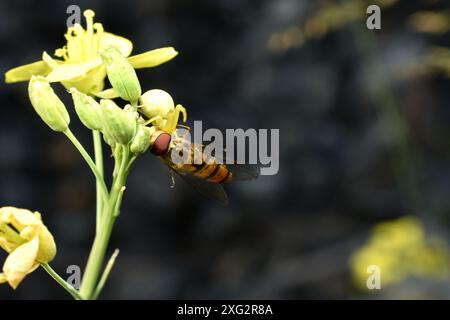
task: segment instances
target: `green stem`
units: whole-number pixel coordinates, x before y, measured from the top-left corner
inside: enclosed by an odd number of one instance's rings
[[[41,264],[41,265],[46,272],[57,282],[75,299],[78,300],[83,300],[83,298],[80,294],[74,287],[69,284],[54,271],[48,263],[46,263]]]
[[[101,176],[101,181],[104,181],[103,176],[104,178],[103,171],[103,163],[102,144],[100,132],[94,129],[93,134],[93,140],[95,155],[95,163],[98,171]],[[101,182],[96,179],[96,233],[98,233],[100,229],[101,218],[103,205],[105,199],[102,193],[102,187]]]
[[[117,257],[119,253],[119,249],[116,249],[109,260],[102,275],[96,288],[93,297],[92,297],[94,300],[97,299],[101,292],[108,278]]]
[[[126,167],[129,160],[129,151],[127,146],[124,146],[122,152],[122,158],[120,162],[120,167],[118,171],[117,176],[114,180],[110,195],[103,209],[102,215],[101,228],[99,233],[95,237],[93,245],[88,260],[82,282],[80,290],[81,295],[87,299],[91,299],[94,298],[94,291],[97,285],[109,241],[119,208],[126,179]],[[117,160],[115,164],[119,164]]]
[[[374,93],[375,105],[378,109],[380,116],[380,121],[390,133],[394,135],[396,144],[390,147],[390,151],[394,172],[399,185],[400,190],[408,200],[407,202],[411,210],[422,212],[426,206],[420,186],[420,180],[416,173],[421,160],[419,154],[411,141],[408,125],[402,116],[401,111],[396,101],[395,94],[391,87],[389,80],[383,72],[378,69],[367,71],[366,74],[370,85],[374,86]],[[373,32],[354,26],[353,30],[359,50],[364,61],[368,65],[373,65],[376,60],[376,53],[378,49],[377,42]]]
[[[121,158],[122,160],[122,153],[121,155],[122,150],[122,146],[118,145],[116,145],[113,150],[113,154],[115,162],[113,172],[113,181],[117,178],[118,172],[120,168]]]
[[[78,140],[68,128],[64,133],[77,149],[85,160],[89,166],[91,170],[95,176],[98,183],[100,183],[103,193],[104,198],[108,195],[108,191],[105,183],[103,179],[103,175],[99,172],[95,164],[92,159],[84,148]]]
[[[127,174],[128,174],[133,164],[137,157],[137,155],[133,155],[130,159],[130,161],[129,161],[127,166],[126,169]]]

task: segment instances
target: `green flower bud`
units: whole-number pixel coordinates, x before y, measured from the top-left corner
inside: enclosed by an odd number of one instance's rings
[[[116,47],[108,47],[100,52],[103,62],[106,67],[108,78],[113,88],[122,99],[132,102],[132,103],[137,102],[141,94],[141,87],[135,71],[134,69],[128,61],[120,52]]]
[[[135,136],[137,124],[137,113],[131,108],[120,109],[112,100],[102,99],[100,102],[103,118],[102,116],[103,122],[102,131],[108,144],[115,142],[126,146],[133,138]]]
[[[29,83],[28,90],[30,100],[35,110],[44,122],[53,130],[59,132],[63,132],[67,130],[70,122],[70,118],[65,106],[55,93],[46,79],[41,76],[32,76]]]
[[[114,140],[109,136],[107,132],[103,130],[102,133],[103,131],[103,138],[106,143],[113,149],[115,148],[116,144]]]
[[[102,112],[99,104],[91,97],[85,94],[80,92],[76,88],[71,88],[69,91],[72,95],[73,100],[76,112],[82,123],[88,128],[92,130],[101,130],[102,126]]]
[[[130,147],[131,152],[135,154],[141,154],[147,151],[150,145],[151,132],[150,128],[147,127],[143,125],[139,125],[138,130],[135,137],[133,139],[132,143]]]

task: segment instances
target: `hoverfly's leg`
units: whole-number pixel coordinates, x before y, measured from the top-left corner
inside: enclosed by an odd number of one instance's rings
[[[186,125],[178,124],[177,127],[185,129],[188,131],[192,130],[191,129],[190,127]]]
[[[175,186],[175,180],[173,172],[170,172],[171,181],[171,185],[170,187],[172,190]]]
[[[189,130],[185,130],[187,131],[183,134],[182,139],[185,140],[186,140],[187,135],[191,133],[190,132]]]

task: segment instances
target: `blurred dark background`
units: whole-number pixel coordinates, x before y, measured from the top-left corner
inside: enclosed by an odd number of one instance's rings
[[[163,88],[188,109],[189,121],[203,120],[203,127],[230,128],[280,128],[280,170],[278,174],[227,186],[231,205],[223,208],[200,197],[180,180],[172,190],[169,175],[163,165],[150,154],[140,157],[129,178],[121,214],[114,230],[109,253],[115,248],[122,250],[101,298],[108,299],[239,298],[401,298],[412,289],[419,298],[450,298],[449,280],[412,279],[369,295],[357,290],[350,279],[349,256],[365,243],[373,224],[406,215],[418,216],[427,230],[448,243],[450,222],[450,146],[449,71],[427,55],[433,46],[450,47],[449,32],[423,32],[407,22],[414,13],[425,10],[448,13],[449,1],[370,1],[361,3],[389,3],[382,10],[382,30],[370,31],[366,28],[366,15],[338,26],[326,28],[327,22],[309,23],[325,3],[339,5],[336,1],[269,0],[261,1],[213,0],[208,1],[155,0],[103,1],[1,1],[0,5],[0,71],[40,59],[43,50],[51,54],[64,44],[68,4],[77,4],[83,9],[92,8],[107,31],[127,37],[134,42],[133,54],[164,46],[174,46],[180,53],[176,59],[160,67],[138,71],[142,88]],[[25,83],[5,85],[0,84],[0,204],[39,210],[57,242],[59,253],[51,265],[63,276],[68,265],[85,265],[94,233],[95,209],[94,179],[82,159],[63,135],[52,132],[41,122],[29,103]],[[42,270],[36,270],[15,292],[6,285],[0,285],[0,299],[64,299],[71,298]],[[72,129],[87,148],[92,151],[90,132],[82,127],[71,107]],[[70,107],[70,98],[58,84],[58,91]]]

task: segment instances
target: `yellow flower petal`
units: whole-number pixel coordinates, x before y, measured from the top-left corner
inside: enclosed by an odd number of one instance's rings
[[[47,63],[48,66],[52,69],[56,67],[60,64],[64,63],[63,61],[52,58],[45,50],[42,55],[42,60]]]
[[[62,83],[66,89],[75,88],[79,91],[86,94],[92,94],[93,92],[97,92],[103,90],[104,84],[104,80],[106,76],[106,68],[103,66],[99,66],[89,71],[85,76],[67,81],[63,81]]]
[[[101,65],[102,61],[100,57],[88,61],[87,62],[74,64],[69,64],[67,63],[56,66],[46,77],[49,82],[74,81],[78,80],[78,79],[85,75],[90,71],[95,68]]]
[[[0,210],[0,215],[4,217],[5,222],[9,223],[19,232],[20,236],[23,241],[29,241],[38,236],[39,240],[39,251],[36,258],[37,261],[42,263],[49,262],[53,259],[56,254],[56,246],[52,235],[44,224],[43,224],[41,216],[39,212],[32,212],[26,209],[22,209],[13,207],[2,207]],[[0,231],[0,246],[8,252],[11,252],[17,248],[18,244],[12,242],[5,237],[4,237]]]
[[[4,274],[8,282],[13,289],[16,289],[17,287],[25,277],[29,273],[33,271],[36,267],[36,259],[39,249],[39,237],[35,237],[30,241],[20,246],[10,254],[7,258],[3,267]]]
[[[166,47],[164,48],[160,48],[145,52],[141,54],[133,56],[128,58],[128,60],[135,69],[151,67],[154,67],[166,62],[174,58],[178,53],[173,47]]]
[[[9,253],[16,249],[18,245],[17,244],[10,241],[9,241],[1,236],[1,232],[0,234],[0,247],[5,250],[5,251]]]
[[[35,260],[41,263],[46,263],[52,261],[55,256],[57,251],[56,246],[54,239],[52,235],[48,230],[45,225],[41,225],[38,232],[39,240],[39,251]]]
[[[22,209],[13,207],[4,207],[0,209],[2,213],[8,212],[9,216],[9,221],[19,232],[23,230],[25,226],[34,226],[43,225],[39,215],[38,216],[34,214],[30,211],[26,209]]]
[[[113,33],[104,32],[101,41],[100,51],[110,46],[116,47],[121,53],[124,57],[128,57],[131,53],[133,48],[133,45],[131,41],[123,37],[112,34]]]
[[[44,76],[48,74],[52,69],[43,61],[38,61],[25,65],[24,65],[11,69],[5,73],[5,83],[11,83],[23,81],[26,81],[30,79],[32,75],[40,75]]]
[[[93,94],[96,96],[103,99],[114,99],[118,97],[120,97],[119,96],[115,90],[113,89],[115,88],[110,88]]]

